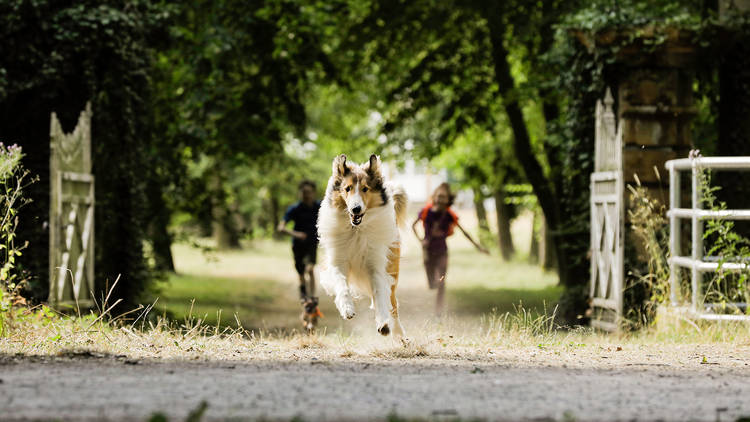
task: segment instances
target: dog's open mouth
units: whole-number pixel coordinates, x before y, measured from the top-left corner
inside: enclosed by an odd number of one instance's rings
[[[355,214],[357,215],[351,214],[351,223],[356,226],[360,224],[362,221],[364,214]]]

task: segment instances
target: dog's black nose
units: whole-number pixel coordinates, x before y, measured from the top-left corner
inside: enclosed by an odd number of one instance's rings
[[[362,207],[358,205],[352,208],[352,213],[356,215],[360,213],[362,209]]]

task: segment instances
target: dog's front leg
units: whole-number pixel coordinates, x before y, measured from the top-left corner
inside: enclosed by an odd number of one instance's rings
[[[329,294],[335,294],[334,302],[342,317],[346,319],[352,319],[355,315],[355,309],[354,305],[347,281],[346,275],[349,271],[348,266],[343,264],[329,263],[328,267],[325,271],[321,273],[321,283]]]
[[[378,332],[384,336],[389,334],[391,329],[391,304],[390,300],[392,280],[385,271],[380,270],[370,271],[371,280],[373,291],[373,300],[375,313],[376,325]]]

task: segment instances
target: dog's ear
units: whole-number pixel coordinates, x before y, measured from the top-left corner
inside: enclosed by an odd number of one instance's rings
[[[377,155],[373,154],[369,157],[369,161],[366,166],[366,170],[369,174],[374,175],[379,175],[381,171],[381,161],[380,159]]]
[[[350,170],[346,163],[347,159],[346,155],[342,154],[334,158],[332,165],[332,172],[334,176],[346,176],[350,171]]]

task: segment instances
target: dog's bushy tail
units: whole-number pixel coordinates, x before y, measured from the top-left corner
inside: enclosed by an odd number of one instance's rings
[[[406,215],[408,202],[408,198],[404,188],[400,184],[388,183],[386,187],[387,192],[392,199],[393,197],[397,225],[402,228],[406,226]]]

